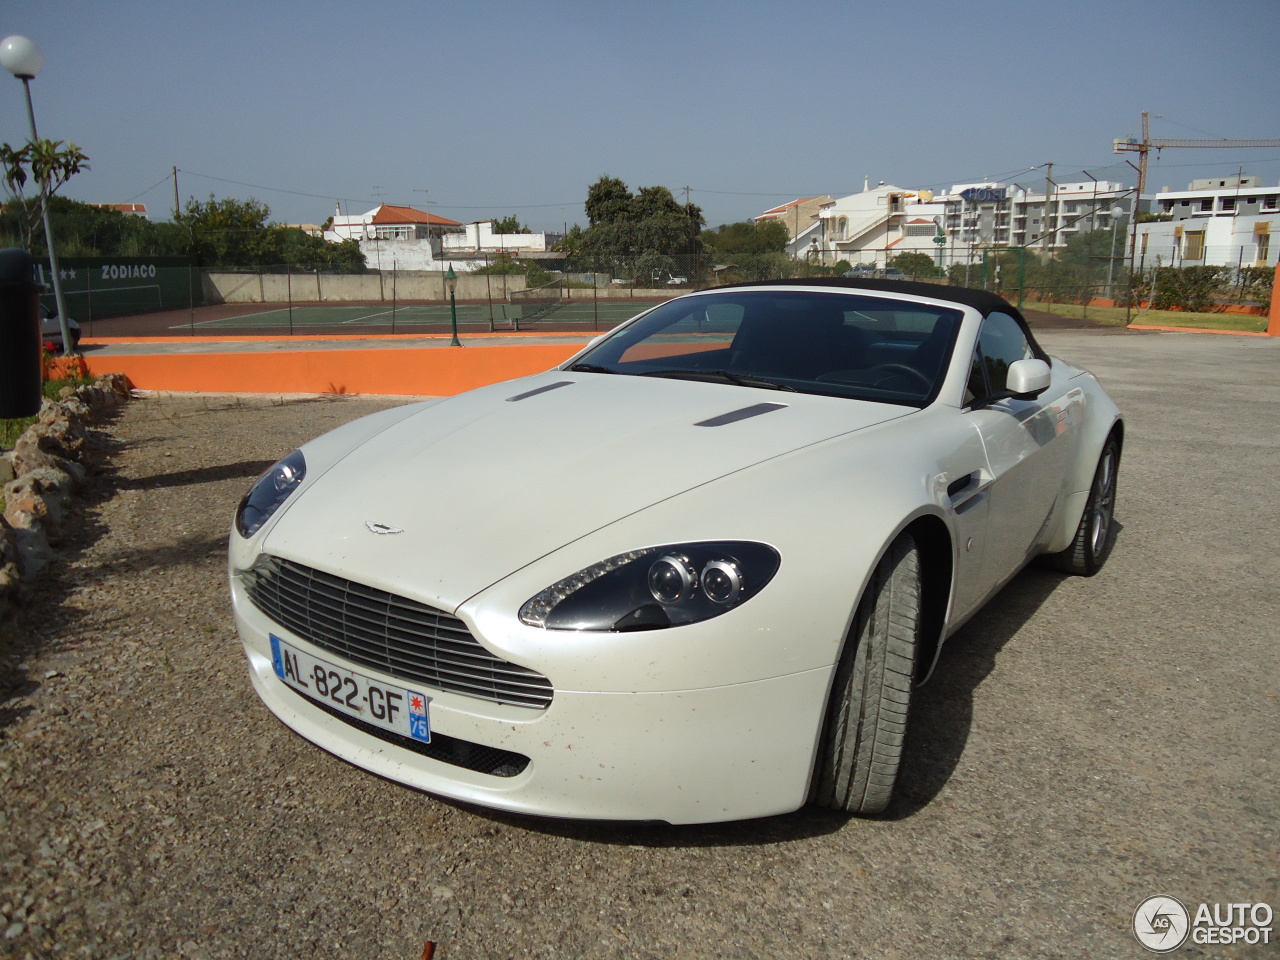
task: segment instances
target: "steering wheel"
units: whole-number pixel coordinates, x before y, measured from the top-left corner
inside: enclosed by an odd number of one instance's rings
[[[915,379],[927,392],[933,388],[933,381],[922,372],[908,365],[900,363],[887,363],[874,366],[870,372],[882,371],[905,374]]]

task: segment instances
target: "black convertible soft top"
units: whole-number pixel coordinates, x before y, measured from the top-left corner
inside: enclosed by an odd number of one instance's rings
[[[1007,313],[1026,323],[1019,311],[1005,299],[996,294],[985,291],[923,282],[839,277],[758,281],[746,281],[715,288],[720,289],[778,285],[846,288],[899,293],[953,302],[976,309],[984,316],[997,311]]]

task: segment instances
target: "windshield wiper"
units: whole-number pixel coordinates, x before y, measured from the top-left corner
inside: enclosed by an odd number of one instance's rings
[[[586,372],[610,374],[619,373],[616,370],[595,364],[587,363],[576,363],[567,369],[575,372]]]
[[[769,389],[790,392],[799,392],[795,388],[771,379],[723,370],[681,369],[665,369],[653,371],[645,371],[641,376],[693,379],[721,380],[742,386]]]

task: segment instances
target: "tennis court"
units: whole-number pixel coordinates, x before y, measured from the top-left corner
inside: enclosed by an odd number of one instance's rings
[[[174,316],[167,330],[212,335],[223,333],[269,333],[294,332],[362,333],[374,330],[385,333],[433,332],[452,329],[451,308],[447,303],[402,303],[375,302],[331,304],[263,304],[260,310],[197,320]],[[470,302],[456,304],[458,328],[465,332],[520,329],[565,330],[607,329],[661,302],[609,299],[516,304],[501,302]]]

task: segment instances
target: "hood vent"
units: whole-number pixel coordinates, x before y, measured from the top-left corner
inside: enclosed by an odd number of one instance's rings
[[[708,427],[717,427],[769,413],[775,410],[787,408],[787,404],[766,402],[749,406],[696,423],[695,426]]]
[[[544,385],[535,389],[507,398],[506,402],[516,402],[565,386],[575,383],[577,381],[559,381],[553,383]]]

